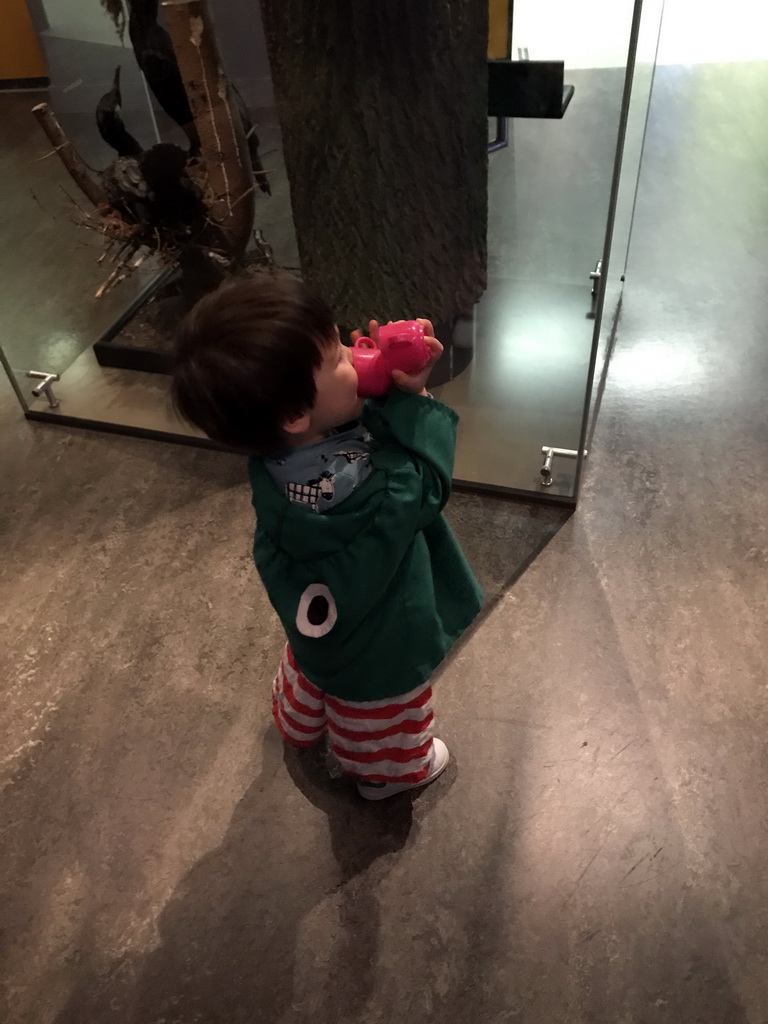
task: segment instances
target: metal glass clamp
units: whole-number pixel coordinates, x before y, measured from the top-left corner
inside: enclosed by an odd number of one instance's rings
[[[541,450],[544,457],[544,461],[540,470],[541,482],[541,486],[546,487],[552,486],[553,481],[552,464],[555,457],[574,459],[578,458],[579,452],[576,450],[566,449],[548,446],[542,446]],[[586,457],[588,453],[585,449],[584,456]]]
[[[52,384],[60,380],[60,375],[56,374],[30,370],[26,374],[27,378],[41,381],[38,385],[32,389],[33,396],[38,397],[45,395],[50,408],[57,408],[60,404],[53,391]]]
[[[602,270],[603,262],[600,258],[596,263],[594,271],[590,272],[589,277],[591,284],[591,315],[593,318],[596,314],[597,303],[599,291],[599,286],[602,276]]]

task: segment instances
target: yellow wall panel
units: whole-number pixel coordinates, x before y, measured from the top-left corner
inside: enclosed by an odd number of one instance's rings
[[[45,60],[27,8],[25,0],[3,0],[0,4],[0,80],[10,80],[47,77],[47,69]]]
[[[510,54],[509,22],[510,18],[510,0],[489,0],[489,37],[488,54],[489,58],[508,59]]]

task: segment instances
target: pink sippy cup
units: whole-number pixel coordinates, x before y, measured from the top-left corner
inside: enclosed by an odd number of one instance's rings
[[[392,386],[392,371],[398,369],[410,374],[418,372],[426,365],[430,358],[430,350],[425,340],[423,327],[416,321],[405,321],[380,327],[378,343],[367,337],[358,338],[352,349],[352,361],[358,377],[358,394],[362,397],[372,397],[385,394]]]

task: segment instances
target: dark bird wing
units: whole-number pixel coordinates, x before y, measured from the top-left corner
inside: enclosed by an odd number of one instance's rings
[[[157,3],[152,0],[130,0],[128,29],[136,60],[146,79],[148,86],[163,109],[187,134],[192,152],[199,152],[200,143],[169,32],[157,22]]]

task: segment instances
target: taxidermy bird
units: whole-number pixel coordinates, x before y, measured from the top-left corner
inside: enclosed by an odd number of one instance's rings
[[[122,157],[137,156],[143,149],[138,142],[126,129],[121,116],[121,110],[122,100],[120,88],[121,67],[117,66],[114,73],[113,88],[100,99],[96,111],[96,119],[98,130],[104,141]]]
[[[165,112],[183,129],[189,140],[191,154],[196,155],[200,150],[200,141],[169,33],[158,21],[158,0],[125,0],[128,13],[127,25],[136,60],[144,75],[150,89]],[[240,117],[247,140],[250,159],[257,184],[264,193],[271,194],[269,182],[260,159],[258,138],[244,100],[234,85],[230,83],[231,94],[235,108]]]
[[[191,152],[195,154],[199,152],[200,142],[169,33],[158,21],[158,0],[127,0],[129,36],[137,62],[146,79],[148,86],[167,115],[182,128],[189,139]]]
[[[202,229],[205,211],[200,190],[187,175],[188,152],[175,144],[161,143],[145,151],[126,129],[121,114],[120,67],[115,72],[113,88],[102,97],[97,106],[96,121],[101,136],[119,155],[102,174],[102,182],[112,205],[134,223],[172,230],[178,242]]]

